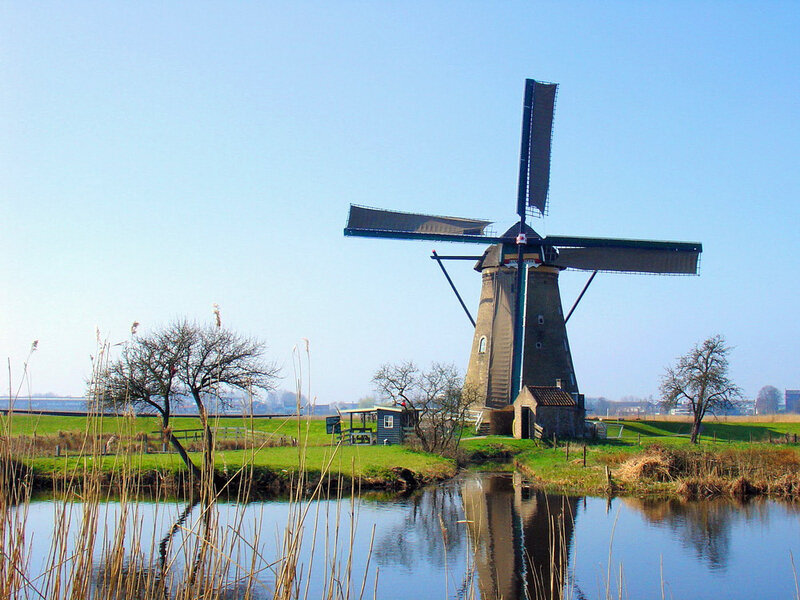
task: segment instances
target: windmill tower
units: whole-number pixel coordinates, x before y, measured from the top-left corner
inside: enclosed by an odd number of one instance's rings
[[[575,396],[579,392],[565,326],[571,312],[564,316],[558,284],[559,273],[564,270],[592,271],[584,291],[598,271],[662,274],[696,274],[702,246],[698,243],[561,236],[540,236],[526,222],[528,217],[542,217],[547,213],[553,116],[557,85],[528,79],[525,85],[517,206],[518,222],[501,236],[487,235],[486,230],[491,221],[398,212],[351,205],[345,236],[354,236],[452,242],[490,245],[481,256],[434,256],[446,274],[441,260],[477,259],[475,269],[481,273],[482,287],[477,317],[473,322],[475,329],[466,382],[476,387],[486,408],[503,408],[512,403],[523,386],[556,386]]]

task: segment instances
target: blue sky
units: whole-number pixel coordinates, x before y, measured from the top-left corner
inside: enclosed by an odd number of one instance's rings
[[[124,340],[134,319],[146,329],[179,317],[212,320],[212,303],[219,303],[225,324],[265,340],[292,388],[291,351],[302,338],[310,339],[313,391],[319,402],[354,400],[371,392],[370,376],[382,362],[414,359],[424,365],[435,359],[467,367],[471,328],[424,243],[343,238],[348,203],[496,220],[500,232],[513,223],[523,84],[526,77],[559,83],[553,147],[549,216],[532,224],[540,233],[696,241],[705,244],[699,278],[599,274],[568,326],[578,379],[583,393],[610,397],[655,395],[664,366],[705,336],[721,332],[733,346],[732,375],[751,396],[763,385],[799,388],[797,311],[800,198],[800,5],[795,2],[561,3],[518,2],[400,3],[54,3],[4,2],[0,7],[0,192],[3,256],[0,262],[0,354],[11,361],[15,381],[34,338],[40,343],[30,365],[33,392],[83,393],[98,329],[112,343]],[[481,280],[468,264],[453,264],[452,276],[474,310]],[[563,304],[570,306],[587,275],[567,272],[561,278]],[[465,247],[437,244],[440,253],[462,252]]]

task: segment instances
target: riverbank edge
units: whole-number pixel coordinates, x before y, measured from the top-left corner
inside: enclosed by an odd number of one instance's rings
[[[680,476],[664,480],[657,477],[621,478],[622,465],[615,468],[605,465],[594,465],[581,468],[588,473],[579,479],[574,466],[560,469],[555,464],[552,469],[537,469],[526,462],[528,457],[516,458],[512,462],[514,469],[533,486],[546,492],[601,497],[635,497],[647,499],[676,499],[687,501],[729,498],[741,501],[759,497],[768,499],[795,502],[800,502],[800,473],[796,471],[779,476],[765,477],[756,475],[749,477],[740,475],[731,477],[709,474],[694,476]],[[642,448],[632,454],[630,460],[636,460],[646,456],[648,449]],[[556,464],[560,459],[552,459]]]
[[[354,491],[383,492],[400,495],[412,492],[426,485],[450,479],[457,474],[458,470],[454,462],[451,469],[446,471],[438,470],[427,472],[415,471],[402,466],[372,469],[370,473],[353,476],[341,473],[324,473],[318,469],[305,469],[302,479],[298,470],[276,469],[265,466],[250,466],[231,472],[226,469],[215,469],[214,482],[219,494],[231,498],[264,499],[279,498],[295,492],[300,481],[306,495],[321,487],[330,492],[341,491],[348,494]],[[113,494],[123,491],[156,496],[177,496],[190,494],[198,486],[187,470],[158,469],[154,468],[133,470],[93,469],[59,473],[40,470],[32,466],[17,471],[17,483],[27,487],[31,493],[62,493],[68,490],[79,492],[91,485]]]
[[[410,493],[426,485],[448,480],[464,470],[504,471],[517,470],[530,485],[546,492],[599,497],[630,497],[692,500],[730,497],[742,500],[757,497],[794,501],[800,500],[800,473],[795,472],[771,481],[756,478],[688,477],[660,480],[648,477],[624,480],[619,475],[619,463],[610,467],[609,455],[599,459],[594,455],[585,467],[581,456],[566,461],[563,454],[550,448],[525,448],[513,443],[494,440],[491,444],[475,449],[463,449],[448,469],[413,470],[401,465],[368,468],[366,474],[323,473],[320,469],[306,469],[303,478],[304,489],[309,494],[321,484],[327,490],[383,492],[400,495]],[[67,472],[55,472],[29,467],[25,478],[32,492],[58,492],[70,488],[79,490],[91,482],[112,493],[125,489],[150,494],[177,495],[190,493],[195,485],[184,470],[150,468],[119,471],[111,469],[90,469]],[[226,467],[215,471],[215,487],[228,497],[268,499],[284,496],[296,489],[299,476],[297,469],[279,469],[262,465],[249,465],[231,472]],[[643,457],[653,446],[625,447],[627,460]],[[605,446],[594,447],[602,453]],[[705,450],[713,455],[717,450]]]
[[[482,470],[517,471],[528,484],[545,492],[598,497],[637,497],[651,499],[699,500],[728,497],[743,500],[753,497],[761,497],[786,501],[800,501],[800,448],[793,445],[726,447],[685,447],[682,452],[716,460],[756,453],[775,453],[776,462],[789,456],[793,463],[784,470],[779,467],[761,470],[755,469],[744,476],[738,474],[728,477],[712,472],[682,476],[653,467],[653,456],[674,451],[655,443],[638,446],[624,446],[593,443],[585,455],[582,446],[575,444],[570,455],[563,447],[556,449],[544,446],[521,446],[520,441],[495,438],[481,441],[478,447],[464,453],[461,464],[467,468]],[[644,469],[631,468],[631,463],[644,463]]]

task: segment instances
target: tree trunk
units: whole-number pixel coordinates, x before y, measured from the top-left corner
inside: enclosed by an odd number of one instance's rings
[[[169,413],[162,413],[162,432],[168,439],[188,468],[192,477],[199,481],[201,476],[201,471],[193,462],[180,442],[171,431],[169,427]]]
[[[700,428],[702,420],[702,416],[695,415],[692,426],[691,433],[690,442],[695,445],[698,441],[698,437],[700,432]]]
[[[208,418],[208,414],[204,404],[201,399],[198,392],[193,391],[192,393],[197,406],[204,431],[204,444],[203,461],[204,469],[203,469],[210,481],[214,482],[214,450],[213,435]]]

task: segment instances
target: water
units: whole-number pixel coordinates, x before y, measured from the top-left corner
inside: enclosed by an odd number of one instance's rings
[[[364,598],[372,598],[377,584],[377,598],[469,598],[472,590],[476,597],[513,599],[556,596],[563,589],[566,598],[606,598],[607,590],[614,597],[652,599],[683,598],[795,598],[795,581],[790,552],[800,561],[800,506],[758,500],[745,505],[722,501],[693,503],[573,497],[545,494],[523,484],[520,478],[507,474],[470,474],[401,499],[364,498],[314,503],[306,519],[301,562],[309,599],[322,597],[333,564],[338,566],[341,583],[346,586],[347,552],[352,534],[353,564],[349,585],[357,599],[364,586]],[[211,535],[220,553],[242,567],[228,572],[230,597],[235,597],[248,578],[254,578],[255,597],[270,597],[275,585],[275,568],[266,566],[280,556],[280,543],[292,508],[285,502],[262,502],[245,505],[219,504],[207,519],[200,507],[183,504],[138,502],[127,515],[120,503],[101,504],[97,518],[101,539],[122,521],[126,524],[125,549],[130,567],[157,568],[160,555],[178,573],[193,563],[193,543],[203,535]],[[68,556],[77,544],[84,506],[48,500],[29,504],[26,539],[29,552],[28,572],[35,576],[46,568],[55,529],[70,530]],[[105,550],[101,542],[94,550],[93,588],[101,587]],[[351,531],[351,508],[358,526]]]

